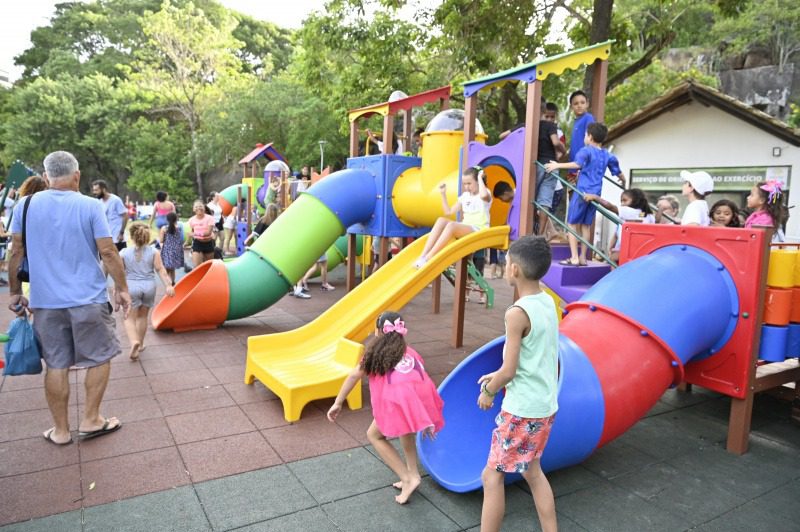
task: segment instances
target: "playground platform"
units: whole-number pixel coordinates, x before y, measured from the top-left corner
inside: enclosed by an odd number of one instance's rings
[[[427,478],[406,507],[394,503],[393,476],[366,442],[365,431],[371,419],[367,398],[361,412],[344,411],[337,426],[324,419],[330,400],[309,404],[298,423],[287,424],[280,401],[257,381],[251,387],[243,384],[247,336],[291,330],[314,319],[344,294],[340,270],[330,275],[338,290],[326,293],[312,282],[310,301],[286,297],[267,310],[216,330],[180,334],[149,332],[140,361],[131,363],[124,354],[115,359],[102,413],[121,418],[124,428],[108,436],[55,448],[40,436],[51,424],[40,376],[0,378],[0,531],[304,531],[478,531],[482,498],[480,492],[454,495]],[[800,425],[790,420],[790,405],[765,394],[756,397],[749,454],[737,457],[725,451],[729,399],[695,387],[691,394],[669,390],[640,423],[579,465],[550,474],[562,531],[797,531],[800,515]],[[443,283],[442,314],[432,314],[430,289],[425,290],[403,310],[410,328],[409,341],[425,357],[427,369],[438,384],[468,353],[502,333],[504,308],[511,302],[512,293],[502,280],[491,280],[496,290],[494,310],[467,303],[464,348],[449,347],[453,289]],[[526,485],[508,486],[505,531],[539,531]],[[71,371],[70,414],[76,429],[85,371]],[[0,325],[4,331],[12,314],[0,311]],[[7,292],[0,293],[0,310],[6,307]],[[120,322],[119,339],[128,345]]]

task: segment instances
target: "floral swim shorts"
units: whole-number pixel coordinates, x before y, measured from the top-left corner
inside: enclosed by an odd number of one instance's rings
[[[523,473],[527,470],[531,461],[540,457],[545,448],[555,418],[555,414],[545,418],[525,418],[513,415],[501,410],[496,419],[497,427],[493,432],[492,441],[487,466],[499,472],[512,473]]]

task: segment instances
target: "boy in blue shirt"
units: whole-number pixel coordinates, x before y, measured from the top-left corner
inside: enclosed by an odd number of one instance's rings
[[[505,510],[504,473],[521,473],[529,485],[543,532],[555,532],[557,528],[555,505],[552,489],[540,466],[540,458],[548,439],[557,408],[558,352],[558,326],[555,304],[552,298],[542,290],[539,281],[546,273],[551,263],[551,250],[544,237],[527,235],[516,240],[509,248],[505,271],[506,282],[517,289],[520,297],[505,313],[506,338],[501,369],[478,379],[481,389],[477,405],[484,410],[491,408],[495,397],[502,388],[506,389],[500,413],[496,418],[497,428],[493,432],[491,447],[487,464],[482,474],[484,497],[481,520],[481,532],[500,531]]]
[[[588,99],[585,93],[581,90],[577,90],[570,94],[569,101],[571,109],[575,117],[572,133],[570,140],[569,161],[574,162],[577,154],[584,145],[584,140],[588,125],[595,122],[595,118],[588,110]]]
[[[594,221],[596,209],[594,203],[584,200],[583,193],[600,195],[602,190],[602,183],[606,168],[623,183],[625,178],[620,169],[618,159],[601,146],[607,136],[608,130],[605,124],[594,122],[587,126],[587,130],[584,140],[585,146],[576,154],[574,162],[560,163],[552,161],[545,166],[546,171],[550,172],[560,169],[575,169],[580,170],[577,181],[577,188],[581,194],[573,193],[569,206],[567,221],[572,230],[579,233],[585,241],[591,242],[591,227]],[[587,266],[586,259],[588,248],[584,243],[581,247],[579,256],[578,251],[578,240],[571,232],[568,237],[571,253],[571,258],[562,260],[560,264],[576,266]]]

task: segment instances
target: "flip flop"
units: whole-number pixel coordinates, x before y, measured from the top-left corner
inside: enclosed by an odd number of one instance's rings
[[[566,259],[559,261],[559,264],[567,266],[574,266],[576,267],[582,265],[578,262],[573,262],[569,259]]]
[[[66,442],[60,443],[53,440],[52,435],[55,430],[55,427],[47,430],[43,435],[44,439],[55,445],[59,446],[68,445],[73,443],[72,437]]]
[[[110,420],[106,419],[104,423],[103,427],[97,430],[85,432],[79,431],[78,435],[81,440],[85,440],[90,439],[108,434],[116,431],[121,428],[122,425],[120,421],[116,426],[109,428]]]

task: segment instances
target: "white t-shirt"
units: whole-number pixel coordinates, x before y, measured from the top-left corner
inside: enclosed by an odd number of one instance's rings
[[[704,200],[694,200],[688,204],[681,219],[681,225],[696,224],[702,226],[710,226],[709,208],[707,202]]]
[[[655,219],[653,214],[644,215],[643,211],[639,209],[626,206],[620,206],[618,216],[624,222],[655,223]],[[622,224],[617,226],[616,234],[617,238],[613,250],[619,250],[621,245]]]
[[[220,223],[218,222],[223,219],[222,207],[217,203],[213,202],[209,202],[207,205],[212,212],[212,215],[216,223]]]
[[[491,199],[487,202],[482,200],[479,194],[474,195],[464,191],[459,197],[458,201],[461,205],[462,215],[462,223],[473,226],[479,229],[489,227],[490,223],[490,211]]]

